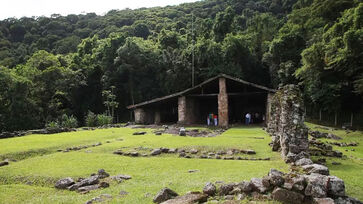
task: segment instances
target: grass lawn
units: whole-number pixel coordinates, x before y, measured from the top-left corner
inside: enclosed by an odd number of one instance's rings
[[[335,142],[347,142],[345,143],[354,142],[358,142],[360,145],[353,147],[342,147],[333,145],[333,150],[339,150],[344,154],[343,158],[332,158],[326,157],[327,163],[326,163],[330,170],[330,174],[339,177],[345,181],[346,188],[346,192],[351,196],[360,199],[358,200],[363,200],[363,172],[362,174],[363,166],[363,131],[347,132],[341,129],[337,130],[322,128],[317,125],[309,123],[305,124],[313,130],[319,130],[317,131],[332,133],[338,136],[342,137],[342,140],[320,139],[321,141],[328,142],[326,141]],[[341,163],[343,165],[332,165],[333,161]]]
[[[163,187],[168,187],[181,194],[194,190],[200,191],[207,181],[237,182],[266,175],[270,168],[274,168],[287,172],[289,168],[283,161],[278,152],[272,152],[268,144],[271,140],[267,133],[259,127],[236,127],[230,129],[219,136],[210,138],[194,137],[183,137],[166,134],[159,136],[154,135],[151,129],[137,129],[123,128],[101,129],[90,131],[82,131],[49,135],[34,135],[0,140],[0,159],[8,158],[18,160],[5,167],[0,167],[0,203],[83,203],[101,194],[110,194],[114,197],[109,203],[152,203],[153,196]],[[161,147],[205,150],[248,149],[254,149],[258,154],[243,157],[265,158],[270,157],[270,161],[195,159],[178,158],[175,154],[165,154],[154,157],[129,157],[112,154],[114,150],[131,151],[146,148],[157,148]],[[340,177],[345,180],[348,194],[363,200],[362,170],[363,149],[361,144],[357,147],[351,147],[343,148],[334,146],[334,148],[343,152],[347,157],[340,159],[327,159],[331,174]],[[131,175],[132,179],[119,184],[112,181],[109,188],[96,190],[84,195],[64,190],[58,190],[53,187],[57,180],[64,177],[71,177],[75,179],[79,177],[86,177],[102,168],[112,175],[125,174]],[[332,131],[347,141],[361,142],[363,136],[363,132],[354,132],[347,134],[344,130]],[[102,141],[101,146],[65,153],[56,150],[70,147],[94,144]],[[147,131],[146,135],[135,136],[131,134],[137,131]],[[123,196],[119,195],[119,191],[127,191],[129,195]],[[341,165],[331,165],[332,160],[343,163]],[[306,123],[309,127],[316,129],[314,124]],[[200,170],[194,173],[188,173],[188,170],[196,170]],[[328,131],[323,129],[317,129],[321,131]]]
[[[232,128],[219,136],[210,138],[192,137],[183,137],[166,134],[159,136],[154,135],[151,129],[141,129],[119,128],[75,132],[50,135],[34,135],[0,140],[0,158],[6,158],[19,160],[0,168],[0,203],[82,203],[101,194],[107,193],[113,196],[111,203],[152,203],[153,196],[163,187],[168,187],[181,194],[194,190],[200,191],[207,181],[237,182],[266,175],[270,168],[274,168],[287,172],[289,167],[281,159],[279,153],[271,151],[268,145],[270,138],[260,127],[251,127],[247,128]],[[271,161],[226,160],[177,158],[177,155],[164,155],[153,157],[130,157],[115,155],[111,153],[117,149],[130,150],[140,147],[155,148],[162,147],[207,150],[224,150],[234,148],[255,150],[258,154],[247,157],[263,158],[270,157]],[[75,179],[79,177],[86,177],[95,172],[102,167],[112,175],[123,174],[131,175],[132,179],[121,183],[111,182],[110,188],[92,191],[88,194],[83,195],[73,192],[62,190],[56,190],[53,186],[58,179],[69,176]],[[74,146],[93,144],[98,142],[102,142],[101,146],[65,153],[56,150]],[[131,134],[137,131],[146,131],[147,135],[135,136]],[[120,190],[129,192],[128,196],[119,196]],[[188,173],[188,170],[196,170],[200,170],[194,173]]]

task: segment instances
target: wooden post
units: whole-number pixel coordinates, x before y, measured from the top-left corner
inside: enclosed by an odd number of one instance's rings
[[[352,128],[353,126],[353,113],[351,113],[351,124],[350,124]]]
[[[322,113],[320,108],[319,113],[319,121],[323,120],[322,119]]]
[[[335,126],[337,126],[337,112],[335,110]]]

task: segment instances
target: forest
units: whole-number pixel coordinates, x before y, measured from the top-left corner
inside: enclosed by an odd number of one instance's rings
[[[329,112],[345,111],[359,113],[363,113],[363,2],[359,0],[204,0],[197,2],[165,7],[117,10],[112,10],[102,16],[93,13],[63,16],[54,13],[51,17],[36,17],[10,18],[0,21],[0,131],[8,131],[41,128],[66,118],[75,120],[76,124],[81,126],[89,122],[90,115],[106,114],[118,122],[130,120],[130,114],[125,106],[165,95],[191,87],[192,59],[194,54],[195,80],[196,84],[220,73],[228,74],[248,81],[275,88],[285,84],[299,84],[304,95],[305,103],[309,106]]]

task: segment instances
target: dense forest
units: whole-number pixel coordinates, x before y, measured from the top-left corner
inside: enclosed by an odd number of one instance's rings
[[[359,0],[206,0],[198,2],[165,7],[145,8],[133,10],[112,10],[102,17],[94,14],[60,16],[55,14],[50,17],[11,18],[0,21],[0,131],[40,128],[66,115],[75,117],[80,125],[85,124],[85,116],[91,112],[101,114],[105,112],[112,106],[119,121],[126,121],[130,119],[130,115],[125,106],[181,90],[191,86],[192,54],[196,57],[194,63],[196,84],[219,73],[224,73],[260,84],[276,88],[284,84],[293,83],[301,86],[307,105],[329,111],[348,111],[363,112],[363,3]]]

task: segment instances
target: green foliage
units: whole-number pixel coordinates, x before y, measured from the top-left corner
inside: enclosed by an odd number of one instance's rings
[[[87,127],[93,127],[102,126],[110,124],[112,124],[113,120],[113,117],[106,114],[95,114],[92,112],[90,110],[85,118],[85,123]]]
[[[64,128],[74,128],[78,127],[78,122],[76,118],[72,115],[70,116],[65,115],[67,114],[63,114],[60,119],[59,122],[60,126]]]
[[[47,129],[51,129],[51,130],[55,129],[59,129],[61,127],[58,123],[57,121],[52,121],[48,123],[47,122],[46,127]]]
[[[97,115],[90,111],[89,111],[85,118],[85,125],[88,127],[96,127],[98,124],[97,119]]]
[[[13,19],[0,20],[0,66],[7,67],[0,71],[0,83],[4,84],[0,99],[0,131],[43,127],[46,122],[56,120],[64,114],[74,115],[82,126],[88,122],[84,116],[90,111],[97,113],[106,113],[125,121],[130,118],[126,106],[179,91],[190,87],[192,67],[194,67],[195,79],[197,84],[220,73],[225,73],[252,82],[276,88],[280,85],[292,83],[301,85],[306,103],[329,110],[346,109],[360,111],[363,98],[362,47],[363,4],[358,0],[264,0],[248,1],[230,0],[226,1],[214,0],[208,0],[176,6],[137,9],[113,10],[101,17],[94,14],[60,16]],[[105,91],[112,88],[113,98],[109,100]]]
[[[109,116],[105,114],[98,114],[97,117],[97,124],[98,126],[102,126],[110,124],[112,124],[113,120],[112,116]]]

